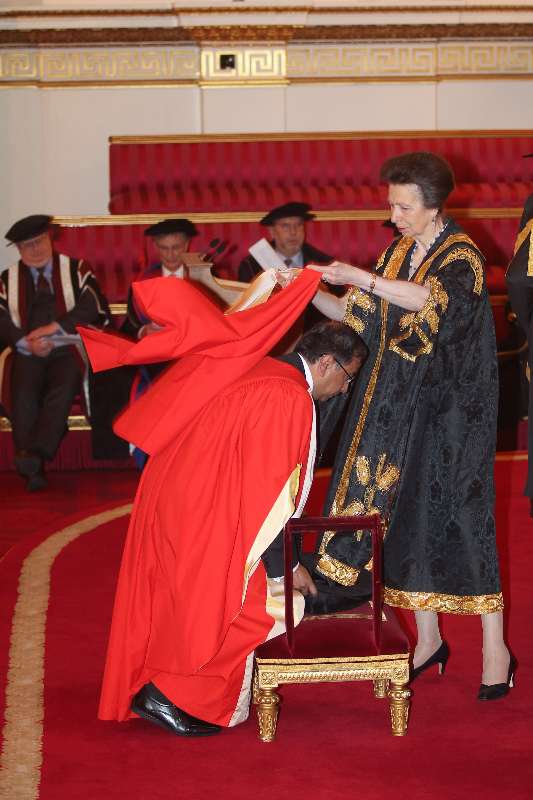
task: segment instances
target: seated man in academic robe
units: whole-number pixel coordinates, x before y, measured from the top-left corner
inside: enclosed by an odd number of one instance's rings
[[[165,219],[146,228],[143,235],[152,242],[157,255],[156,263],[149,264],[138,280],[147,280],[159,277],[182,279],[186,278],[186,269],[183,255],[188,252],[192,239],[198,235],[195,225],[185,217],[176,219]],[[141,364],[137,369],[125,368],[115,374],[108,374],[98,380],[99,394],[108,395],[106,421],[110,426],[113,419],[130,397],[134,398],[140,396],[147,388],[164,370],[168,366],[168,362]],[[126,317],[120,328],[120,332],[133,339],[141,339],[157,332],[159,328],[153,321],[147,318],[137,306],[130,286],[128,294]],[[135,463],[141,470],[144,466],[148,457],[138,448],[133,448],[132,452]],[[114,437],[108,437],[108,441],[114,441]],[[101,451],[105,456],[105,444]]]
[[[126,720],[136,715],[180,736],[207,736],[248,717],[253,651],[259,644],[283,631],[283,581],[266,579],[281,577],[280,566],[273,561],[266,571],[262,559],[289,518],[302,512],[312,479],[316,428],[313,398],[323,400],[345,391],[360,365],[364,347],[356,334],[341,323],[326,323],[322,330],[304,336],[304,355],[289,363],[265,357],[316,292],[318,281],[316,272],[305,269],[300,277],[265,304],[225,316],[189,282],[153,280],[134,284],[135,301],[162,330],[136,343],[92,331],[81,331],[94,369],[166,359],[174,363],[115,423],[115,431],[150,454],[134,505],[119,578],[99,712],[100,719]],[[316,591],[307,571],[295,561],[295,620],[302,619],[305,594]]]
[[[198,235],[197,229],[189,219],[167,219],[150,226],[144,232],[144,236],[150,238],[159,257],[156,263],[150,264],[142,274],[139,280],[144,280],[159,277],[171,277],[181,279],[185,278],[185,266],[183,256],[189,249],[192,239]],[[135,304],[131,288],[128,294],[126,319],[121,327],[121,332],[137,340],[158,331],[158,327],[150,320],[143,316]],[[149,369],[154,377],[161,371],[160,365],[150,365]]]
[[[107,326],[110,320],[109,309],[89,265],[84,261],[54,252],[51,235],[51,216],[33,215],[17,221],[4,236],[11,244],[15,244],[21,259],[0,274],[0,383],[2,405],[10,417],[16,453],[15,466],[20,475],[25,478],[28,491],[34,491],[47,487],[43,463],[52,460],[67,429],[67,420],[74,397],[80,391],[85,369],[80,340],[75,336],[77,325]],[[71,345],[64,334],[73,335]]]
[[[288,268],[302,267],[309,263],[327,264],[333,261],[332,257],[322,252],[306,241],[306,223],[314,219],[315,215],[311,211],[311,206],[306,203],[291,201],[273,209],[260,220],[260,224],[268,229],[271,245]],[[255,276],[261,272],[261,267],[250,254],[240,263],[238,275],[240,281],[248,282],[253,280]]]

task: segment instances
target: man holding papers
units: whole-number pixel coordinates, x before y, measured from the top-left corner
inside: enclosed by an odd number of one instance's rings
[[[76,332],[76,325],[94,325],[102,327],[109,323],[108,307],[89,265],[81,259],[74,259],[54,252],[51,235],[51,216],[33,215],[17,221],[4,236],[12,244],[16,244],[21,259],[0,274],[0,400],[11,421],[16,454],[15,467],[24,478],[29,492],[45,488],[44,462],[53,458],[67,429],[67,419],[72,402],[80,387],[84,366],[76,346],[81,344]]]
[[[327,264],[333,261],[332,257],[320,251],[306,241],[306,222],[314,219],[310,205],[302,202],[291,201],[273,209],[260,220],[260,224],[268,229],[270,236],[270,243],[279,258],[279,265],[288,268],[302,267],[309,263]],[[240,263],[238,276],[240,281],[251,282],[264,266],[252,254]],[[268,267],[277,265],[269,263]]]

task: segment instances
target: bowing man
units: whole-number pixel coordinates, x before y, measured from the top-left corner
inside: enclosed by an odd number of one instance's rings
[[[137,492],[120,569],[99,711],[100,719],[124,721],[138,716],[178,736],[206,736],[243,721],[248,717],[254,648],[283,631],[283,581],[269,580],[267,574],[279,579],[281,570],[274,560],[266,570],[262,559],[289,518],[302,512],[312,478],[315,448],[315,418],[313,398],[322,399],[344,392],[360,364],[360,337],[340,323],[329,323],[295,364],[265,357],[315,294],[320,275],[306,269],[296,280],[263,305],[226,316],[189,282],[157,279],[133,284],[137,306],[162,329],[134,343],[94,331],[81,330],[94,370],[107,369],[125,364],[172,360],[171,366],[116,420],[115,431],[150,454]],[[304,595],[315,590],[306,568],[295,563],[295,620],[303,618]]]

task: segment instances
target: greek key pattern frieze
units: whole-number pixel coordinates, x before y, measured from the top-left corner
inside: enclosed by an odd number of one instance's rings
[[[224,48],[203,48],[201,55],[201,75],[203,81],[229,83],[247,81],[261,82],[266,81],[277,81],[285,79],[286,73],[286,51],[284,47],[259,47],[242,48],[230,46]],[[230,68],[221,68],[221,58],[226,55],[233,56],[234,66]]]
[[[56,84],[88,84],[160,82],[186,82],[203,85],[253,84],[372,80],[376,81],[508,77],[518,76],[533,78],[533,40],[515,41],[412,42],[310,43],[287,43],[283,45],[273,43],[205,45],[201,43],[184,43],[180,45],[74,47],[6,47],[0,50],[0,84],[30,83],[44,86]]]
[[[83,50],[9,51],[0,52],[0,81],[38,81],[43,83],[64,82],[106,82],[123,81],[127,82],[144,81],[197,81],[200,76],[200,62],[198,50],[192,46],[183,48],[87,49]]]
[[[359,45],[319,45],[289,47],[287,57],[287,73],[290,78],[319,77],[365,77],[422,75],[431,76],[436,73],[436,51],[434,46],[430,45],[425,46],[404,44],[384,44],[378,45],[363,44]]]
[[[533,42],[462,42],[421,44],[417,43],[392,42],[377,44],[366,43],[345,45],[335,44],[295,45],[287,47],[287,77],[294,80],[339,78],[350,79],[372,78],[385,80],[389,78],[451,77],[466,76],[533,74]]]

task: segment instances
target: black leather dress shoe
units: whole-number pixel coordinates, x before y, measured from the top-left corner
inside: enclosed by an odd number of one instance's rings
[[[26,488],[28,492],[33,492],[39,491],[44,489],[48,486],[48,482],[45,475],[44,471],[41,466],[41,468],[39,471],[27,479]]]
[[[131,707],[132,711],[141,717],[176,735],[189,737],[213,735],[221,731],[221,727],[198,719],[174,705],[153,683],[148,683],[134,696]]]
[[[24,477],[29,478],[39,473],[42,469],[42,459],[38,454],[25,450],[19,450],[15,456],[14,461],[17,472]]]
[[[43,459],[39,454],[32,451],[21,450],[16,453],[14,461],[17,471],[21,476],[26,478],[26,487],[27,491],[34,492],[41,490],[47,487],[48,483],[44,473]]]

